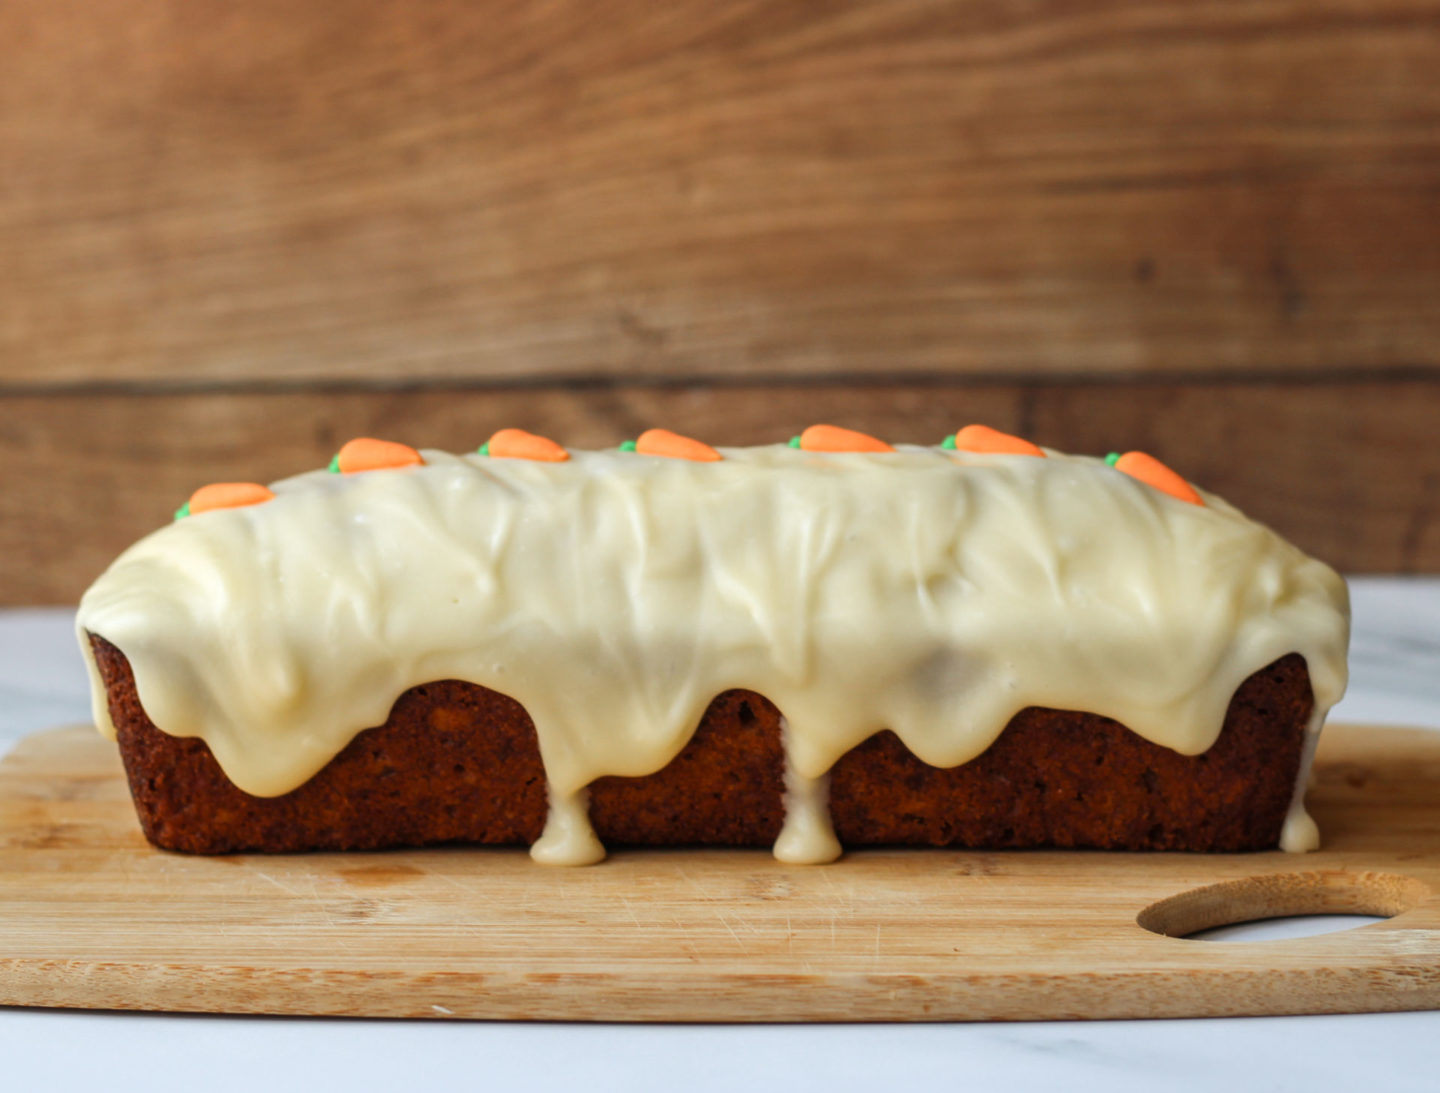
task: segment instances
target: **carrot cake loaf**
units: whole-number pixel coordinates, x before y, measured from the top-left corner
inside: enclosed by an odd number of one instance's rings
[[[271,484],[220,483],[197,490],[174,520],[125,551],[83,596],[77,622],[99,728],[118,739],[143,830],[157,846],[199,852],[367,848],[442,842],[525,843],[539,862],[578,864],[603,858],[605,844],[769,845],[786,862],[828,862],[847,844],[1207,850],[1313,849],[1319,836],[1303,807],[1310,760],[1325,714],[1345,690],[1348,611],[1345,583],[1328,568],[1148,455],[1071,456],[977,425],[930,446],[895,444],[834,426],[812,426],[787,444],[723,449],[658,428],[608,451],[576,451],[519,429],[503,429],[472,454],[456,455],[370,439],[351,441],[329,466]]]

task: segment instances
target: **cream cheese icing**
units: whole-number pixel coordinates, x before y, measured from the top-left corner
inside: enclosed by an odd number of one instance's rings
[[[532,852],[539,861],[577,863],[604,856],[585,813],[585,788],[598,776],[652,774],[682,750],[714,695],[735,687],[761,692],[784,712],[788,818],[775,850],[786,861],[827,861],[839,852],[824,803],[827,772],[841,754],[888,727],[925,763],[954,767],[985,751],[1016,712],[1031,705],[1098,713],[1187,756],[1214,744],[1233,693],[1248,675],[1291,651],[1305,656],[1315,696],[1310,743],[1346,685],[1347,591],[1338,574],[1207,492],[1202,506],[1178,500],[1087,456],[986,454],[902,445],[892,452],[810,452],[779,446],[719,449],[719,462],[694,462],[621,451],[574,452],[562,463],[424,451],[424,465],[352,474],[307,473],[275,483],[267,503],[200,513],[157,531],[123,553],[83,597],[76,624],[89,668],[96,725],[115,735],[86,634],[99,634],[126,653],[143,707],[160,730],[204,739],[230,780],[251,795],[276,796],[303,784],[363,729],[383,723],[405,689],[441,678],[481,684],[519,700],[534,721],[549,784],[552,815]],[[1303,805],[1303,768],[1281,846],[1312,849],[1319,839]]]

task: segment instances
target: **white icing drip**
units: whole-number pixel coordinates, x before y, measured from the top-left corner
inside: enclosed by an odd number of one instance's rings
[[[778,860],[791,864],[821,864],[833,861],[842,854],[842,848],[835,834],[829,809],[829,773],[814,778],[806,777],[798,773],[788,759],[791,749],[791,736],[787,722],[781,718],[782,739],[787,755],[785,775],[785,819],[772,851]]]
[[[582,789],[566,794],[558,794],[551,786],[549,794],[549,807],[546,823],[541,836],[530,848],[531,858],[538,863],[554,865],[580,865],[593,864],[605,859],[606,851],[593,829],[588,813],[588,790]]]
[[[978,756],[1022,707],[1037,705],[1099,713],[1185,755],[1213,744],[1234,690],[1252,672],[1291,651],[1305,655],[1321,712],[1344,692],[1348,619],[1345,586],[1336,574],[1208,493],[1204,507],[1179,502],[1089,457],[982,456],[909,446],[888,454],[815,454],[778,446],[723,450],[723,463],[696,463],[615,452],[577,452],[563,464],[425,452],[427,466],[343,476],[317,472],[276,483],[272,502],[189,517],[134,544],[83,597],[77,623],[88,660],[87,632],[102,635],[128,656],[145,711],[164,732],[204,738],[228,776],[247,793],[279,795],[308,780],[360,730],[384,722],[396,697],[411,686],[447,677],[481,684],[516,698],[534,719],[552,795],[552,821],[536,855],[576,861],[589,855],[580,791],[598,776],[651,774],[680,752],[714,695],[737,686],[763,693],[785,713],[792,784],[815,786],[837,758],[878,730],[890,727],[921,760],[946,768]],[[113,734],[94,664],[90,666],[97,725]]]
[[[1311,782],[1314,757],[1328,709],[1317,704],[1313,710],[1307,728],[1305,741],[1290,804],[1284,821],[1280,842],[1281,850],[1292,853],[1302,853],[1316,851],[1320,845],[1320,833],[1317,825],[1305,807],[1305,798]]]

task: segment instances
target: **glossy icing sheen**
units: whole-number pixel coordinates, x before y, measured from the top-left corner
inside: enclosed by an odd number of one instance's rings
[[[384,723],[395,698],[412,685],[454,677],[514,696],[534,719],[550,784],[552,818],[534,852],[540,861],[577,862],[603,855],[584,814],[584,787],[600,775],[643,775],[661,768],[682,749],[714,695],[740,686],[764,694],[785,713],[789,818],[776,850],[786,861],[826,860],[838,852],[825,810],[824,776],[838,757],[880,729],[892,728],[921,760],[948,768],[981,754],[1018,710],[1033,705],[1101,713],[1182,754],[1202,753],[1217,739],[1231,695],[1248,675],[1292,650],[1306,657],[1317,702],[1312,733],[1346,686],[1347,592],[1340,577],[1214,496],[1184,504],[1089,457],[976,454],[910,446],[888,453],[813,453],[780,446],[722,450],[720,463],[657,458],[631,452],[575,452],[563,463],[424,452],[426,465],[353,474],[309,473],[274,484],[274,501],[188,517],[134,544],[84,595],[77,620],[84,652],[86,631],[104,636],[129,657],[142,705],[161,730],[205,739],[230,779],[252,795],[279,795],[305,782],[364,728]],[[1297,792],[1283,846],[1307,850],[1317,839]],[[90,665],[96,723],[114,735],[93,659]]]

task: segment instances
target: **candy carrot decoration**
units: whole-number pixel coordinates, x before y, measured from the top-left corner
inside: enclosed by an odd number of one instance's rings
[[[187,516],[220,509],[244,507],[269,501],[275,496],[269,488],[258,483],[242,482],[211,483],[196,490],[175,515],[177,520]]]
[[[1046,452],[1028,440],[979,424],[971,424],[958,431],[953,439],[955,449],[974,453],[991,454],[1012,454],[1044,457]]]
[[[424,459],[417,450],[405,444],[369,438],[356,438],[346,443],[332,461],[330,471],[347,474],[409,466],[424,465]]]
[[[810,452],[894,452],[893,446],[867,434],[831,425],[821,424],[808,427],[798,438],[798,445],[793,440],[791,445]]]
[[[1152,456],[1140,451],[1131,451],[1121,455],[1112,453],[1105,461],[1118,470],[1182,501],[1198,505],[1205,504],[1198,493],[1184,478]]]
[[[570,458],[568,451],[557,443],[545,437],[516,428],[506,428],[498,431],[481,447],[480,452],[491,457],[550,462],[563,462]]]
[[[653,428],[644,432],[635,443],[635,450],[640,454],[695,461],[708,462],[720,461],[722,457],[718,451],[704,442],[665,429]]]

